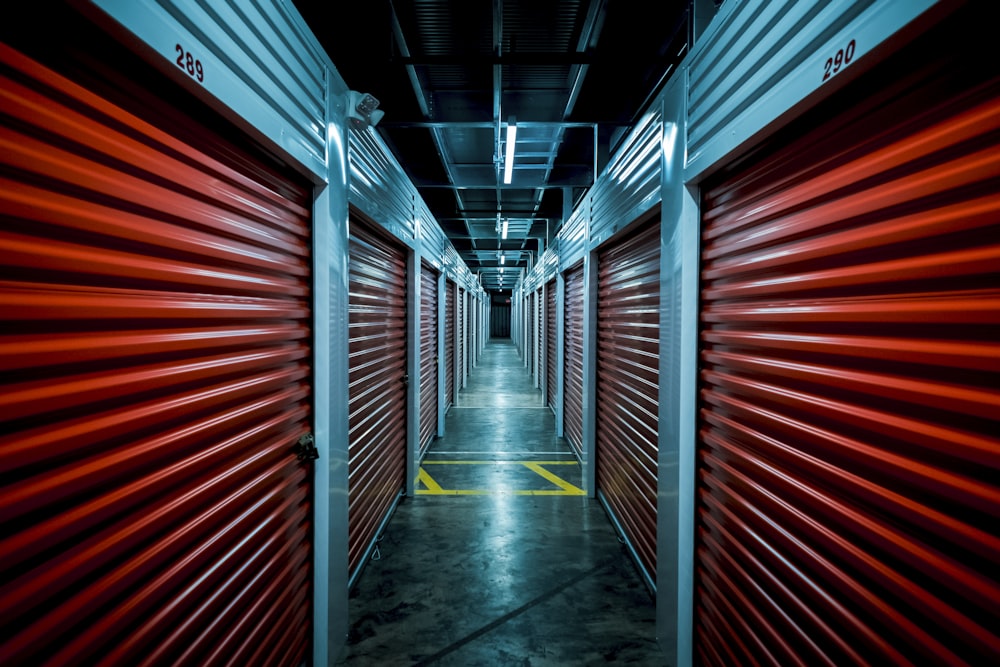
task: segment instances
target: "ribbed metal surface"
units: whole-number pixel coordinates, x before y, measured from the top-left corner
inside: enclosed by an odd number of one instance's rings
[[[998,659],[1000,456],[1000,265],[1000,83],[994,61],[987,57],[986,17],[926,36],[888,65],[776,139],[751,161],[704,188],[700,418],[697,462],[696,653],[704,664],[905,664],[986,665]]]
[[[457,286],[450,280],[446,280],[445,301],[445,324],[446,328],[444,337],[445,345],[445,400],[448,408],[453,405],[455,398],[455,359],[456,303]]]
[[[583,430],[583,340],[584,318],[584,278],[583,265],[581,264],[565,272],[564,325],[564,402],[563,407],[564,431],[566,439],[576,452],[578,456],[582,456]]]
[[[699,172],[739,147],[791,109],[840,81],[838,77],[851,76],[852,68],[867,67],[865,60],[878,45],[885,43],[931,8],[936,12],[962,3],[933,0],[853,0],[849,2],[830,2],[826,0],[777,0],[769,2],[726,2],[689,59],[688,140],[688,168]]]
[[[445,265],[446,259],[446,250],[451,247],[451,243],[437,221],[433,217],[423,200],[418,200],[416,214],[418,221],[418,234],[420,238],[421,250],[421,257],[440,273]]]
[[[180,74],[197,91],[206,91],[245,119],[259,132],[287,151],[316,174],[326,175],[326,57],[316,39],[305,27],[298,16],[280,2],[247,3],[234,0],[146,0],[142,2],[122,3],[115,0],[90,0],[136,36],[158,57],[155,61]],[[185,53],[178,53],[179,44]]]
[[[420,421],[419,438],[421,454],[425,452],[430,443],[435,437],[437,433],[438,398],[438,274],[434,269],[423,264],[421,268],[420,317]]]
[[[458,393],[465,384],[465,341],[467,333],[467,328],[465,324],[466,308],[465,304],[466,298],[466,291],[459,286],[456,293],[457,294],[456,307],[456,323],[457,331],[455,360],[457,372],[456,401]]]
[[[662,143],[662,113],[659,105],[654,105],[633,129],[620,149],[592,189],[590,234],[589,247],[595,248],[611,237],[625,225],[638,218],[658,203],[660,198]]]
[[[311,424],[310,187],[259,162],[250,149],[204,129],[198,118],[173,111],[171,98],[160,102],[156,127],[0,44],[0,306],[0,525],[0,664],[207,664],[220,654],[240,664],[298,665],[305,660],[312,632],[312,495],[309,464],[299,463],[291,448]],[[211,157],[171,135],[177,127],[226,158]],[[140,89],[122,99],[145,98]]]
[[[491,336],[495,338],[509,338],[511,335],[511,307],[509,303],[504,304],[496,303],[491,304],[491,313],[490,320]]]
[[[478,325],[477,312],[477,303],[474,295],[470,293],[467,298],[468,314],[467,318],[468,330],[468,336],[467,353],[469,357],[467,365],[471,373],[471,368],[473,367],[478,355],[477,350]]]
[[[554,408],[554,402],[557,397],[557,321],[558,315],[556,311],[557,303],[556,280],[551,280],[546,285],[546,399],[546,404]]]
[[[587,225],[589,221],[590,198],[589,194],[574,211],[570,218],[563,225],[556,239],[558,246],[558,265],[560,269],[565,270],[581,261],[587,249],[588,234]]]
[[[349,201],[370,219],[375,220],[393,236],[407,243],[412,243],[416,238],[417,231],[414,222],[414,208],[416,200],[422,202],[414,186],[384,142],[374,129],[370,128],[364,131],[349,130],[348,153],[351,176],[350,181]]]
[[[654,221],[601,248],[598,261],[597,392],[596,413],[597,488],[602,492],[648,577],[655,582],[656,562],[656,511],[658,444],[659,318],[659,225]]]
[[[405,484],[406,416],[406,267],[404,250],[372,230],[369,226],[352,217],[350,224],[349,261],[349,570],[351,580],[363,564],[362,559],[377,537],[376,533]]]
[[[526,315],[525,352],[526,365],[530,374],[532,372],[536,351],[536,333],[535,335],[537,313],[535,305],[535,292],[528,292],[524,298],[524,306]]]
[[[538,289],[534,293],[536,323],[535,332],[535,367],[536,383],[544,392],[543,378],[544,372],[546,340],[545,339],[546,333],[545,298],[542,290]]]

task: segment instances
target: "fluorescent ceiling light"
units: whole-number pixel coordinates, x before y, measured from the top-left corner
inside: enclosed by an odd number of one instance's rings
[[[512,175],[517,128],[514,117],[511,118],[507,126],[505,162],[504,165],[504,183],[509,185],[512,181]]]
[[[501,253],[500,258],[500,263],[501,265],[505,264],[505,255]]]
[[[502,231],[501,235],[502,239],[506,239],[508,234],[508,219],[504,219],[502,225]]]

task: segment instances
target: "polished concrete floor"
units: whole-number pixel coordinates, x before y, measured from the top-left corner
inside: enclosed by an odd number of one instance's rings
[[[433,442],[422,464],[415,496],[402,499],[380,539],[376,557],[365,566],[350,594],[348,647],[336,665],[487,667],[532,667],[619,664],[659,666],[667,664],[654,638],[655,604],[599,503],[583,494],[580,467],[565,440],[555,436],[554,418],[509,339],[491,340],[446,419],[446,436]]]

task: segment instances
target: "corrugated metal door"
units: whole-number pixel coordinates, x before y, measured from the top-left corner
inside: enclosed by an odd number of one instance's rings
[[[544,353],[546,345],[545,334],[545,300],[541,288],[534,293],[536,318],[535,349],[535,381],[537,386],[544,392],[545,388],[542,384],[543,378],[545,358],[544,360]]]
[[[470,372],[478,358],[477,345],[478,330],[477,307],[477,302],[470,293],[468,300],[469,311],[468,315],[469,333],[469,343],[468,350],[469,360],[468,364]]]
[[[446,360],[445,395],[448,409],[453,405],[455,397],[455,340],[456,322],[455,305],[457,285],[451,281],[447,279],[445,294],[445,320],[446,330],[444,335]]]
[[[565,272],[564,325],[564,400],[563,405],[564,432],[566,439],[576,452],[578,456],[582,456],[583,428],[583,338],[584,316],[584,267],[580,264]]]
[[[511,334],[510,330],[511,322],[511,307],[509,302],[500,304],[496,303],[491,303],[490,326],[490,335],[494,338],[509,338]]]
[[[557,328],[557,313],[556,282],[553,278],[546,284],[546,379],[547,405],[554,408],[553,403],[556,399],[557,387],[557,342],[556,338]]]
[[[115,103],[0,44],[0,321],[0,472],[4,481],[0,497],[0,664],[208,664],[221,655],[240,664],[298,665],[307,659],[312,635],[312,491],[310,463],[298,460],[292,448],[311,428],[310,187],[264,159],[264,154],[181,90],[122,50],[109,66],[136,74],[113,82]],[[101,34],[88,51],[90,80],[103,77]],[[151,95],[138,84],[162,94],[149,121]]]
[[[403,248],[390,241],[353,216],[350,222],[349,257],[349,570],[352,581],[363,565],[362,560],[376,538],[376,534],[405,485],[406,416],[406,260]]]
[[[651,222],[600,249],[598,260],[598,298],[596,436],[597,467],[596,471],[597,487],[609,505],[648,576],[655,581],[656,563],[656,511],[658,443],[659,291],[660,231],[657,217]]]
[[[535,294],[532,292],[526,295],[525,300],[525,311],[527,315],[526,322],[526,334],[525,347],[526,363],[529,373],[533,373],[533,366],[536,347],[535,327],[536,317],[536,311],[534,303]]]
[[[697,462],[696,653],[701,663],[786,665],[995,664],[998,658],[1000,453],[1000,87],[991,33],[985,18],[941,28],[865,77],[704,189],[700,418]]]
[[[421,312],[420,335],[421,339],[420,402],[420,432],[419,436],[421,455],[437,435],[438,399],[438,275],[436,269],[422,263],[421,272]]]
[[[465,355],[464,351],[467,332],[467,328],[465,324],[465,290],[458,286],[456,290],[457,298],[457,310],[456,314],[457,320],[456,361],[458,374],[457,379],[456,396],[464,385],[465,381]]]

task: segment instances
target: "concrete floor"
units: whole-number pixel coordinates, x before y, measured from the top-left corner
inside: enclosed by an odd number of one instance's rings
[[[400,502],[380,541],[377,556],[366,565],[350,594],[348,647],[336,665],[487,667],[532,667],[618,664],[660,666],[667,663],[654,638],[655,603],[599,503],[583,495],[580,468],[566,441],[555,436],[554,419],[509,340],[491,341],[447,417],[446,436],[433,442],[424,460],[416,495]]]

